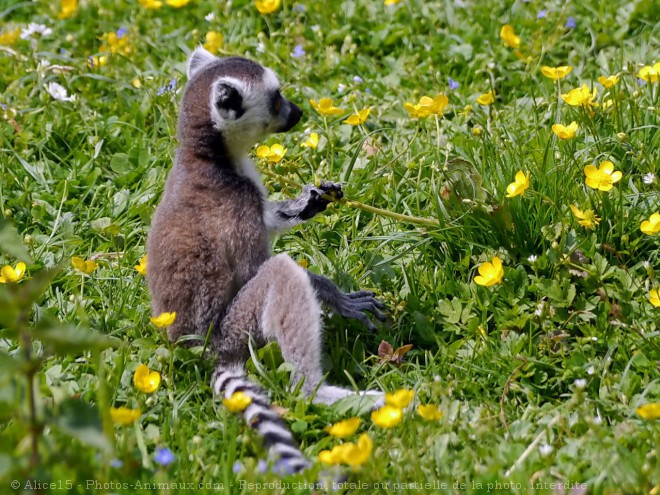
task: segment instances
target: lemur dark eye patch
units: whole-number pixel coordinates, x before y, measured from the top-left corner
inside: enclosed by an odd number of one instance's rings
[[[281,109],[282,102],[282,98],[281,94],[278,90],[273,96],[271,102],[271,107],[272,111],[274,114],[278,114]]]

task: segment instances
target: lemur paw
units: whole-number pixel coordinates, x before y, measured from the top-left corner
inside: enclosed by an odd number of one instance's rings
[[[341,184],[335,183],[328,181],[322,181],[319,186],[311,184],[304,186],[303,191],[303,196],[306,196],[306,204],[303,210],[299,215],[300,219],[308,219],[325,210],[327,205],[332,201],[323,196],[330,196],[333,200],[337,200],[343,198],[343,192],[341,188]]]
[[[341,184],[328,181],[322,181],[318,189],[322,190],[324,195],[330,196],[334,200],[338,200],[343,197],[343,193]]]
[[[344,317],[355,319],[361,322],[371,331],[375,331],[376,328],[372,321],[368,318],[365,312],[370,312],[376,318],[381,321],[386,320],[386,315],[381,310],[385,308],[384,303],[375,298],[373,292],[367,291],[360,291],[356,292],[343,294],[341,300],[336,302],[335,309],[337,313]]]

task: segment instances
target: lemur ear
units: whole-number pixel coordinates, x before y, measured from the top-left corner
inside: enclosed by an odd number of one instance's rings
[[[213,87],[213,103],[222,118],[226,120],[232,120],[240,118],[244,112],[242,95],[238,88],[231,82],[220,80]]]
[[[194,50],[189,59],[187,73],[189,79],[197,72],[202,68],[217,59],[216,57],[204,48],[200,46]]]

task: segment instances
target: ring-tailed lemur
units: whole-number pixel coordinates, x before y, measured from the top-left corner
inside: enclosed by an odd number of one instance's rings
[[[297,471],[309,465],[285,424],[272,409],[266,394],[245,377],[244,363],[249,356],[248,340],[250,335],[260,346],[273,339],[278,342],[284,358],[295,366],[295,380],[304,379],[302,390],[317,402],[330,403],[352,394],[350,390],[322,384],[321,349],[321,302],[343,316],[357,318],[372,330],[374,325],[363,312],[368,311],[381,320],[383,305],[368,292],[343,293],[328,279],[305,270],[285,254],[271,256],[268,242],[272,234],[299,224],[325,209],[328,203],[321,195],[327,193],[342,194],[340,185],[326,182],[317,187],[308,184],[297,199],[277,202],[268,201],[266,192],[255,166],[248,156],[249,150],[256,142],[271,133],[288,131],[297,124],[303,113],[299,107],[282,97],[278,80],[272,70],[240,57],[217,58],[201,47],[193,52],[188,65],[188,82],[182,99],[178,124],[179,147],[160,203],[155,213],[147,243],[149,288],[151,292],[153,315],[176,311],[176,321],[167,330],[172,342],[186,334],[204,335],[212,326],[212,347],[219,360],[211,383],[215,393],[226,398],[238,390],[248,394],[253,400],[244,412],[245,421],[262,435],[270,453],[286,462],[287,468]]]

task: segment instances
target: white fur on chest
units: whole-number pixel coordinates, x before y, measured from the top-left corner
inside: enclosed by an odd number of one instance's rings
[[[267,193],[260,176],[253,161],[249,157],[245,156],[236,161],[236,172],[241,176],[251,180],[260,192],[264,200],[267,198]]]

